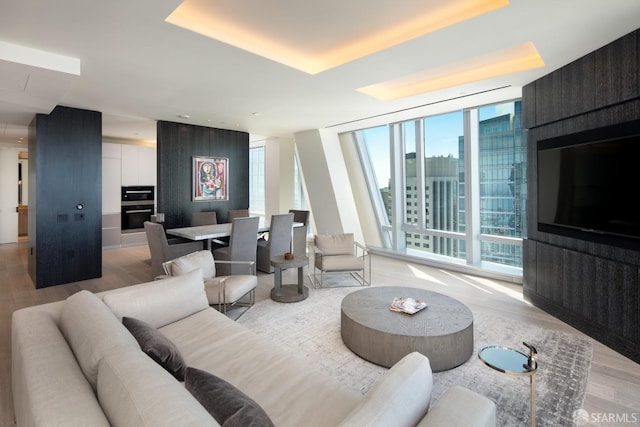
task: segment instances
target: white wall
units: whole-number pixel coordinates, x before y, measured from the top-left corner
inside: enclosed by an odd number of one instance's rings
[[[286,213],[294,207],[294,139],[272,138],[264,140],[265,152],[265,217],[269,218],[274,214]]]

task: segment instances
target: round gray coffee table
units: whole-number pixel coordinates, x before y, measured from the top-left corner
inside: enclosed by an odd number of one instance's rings
[[[412,352],[417,351],[428,357],[433,371],[437,372],[446,370],[459,366],[469,359],[473,351],[473,315],[465,305],[454,299],[439,293],[409,287],[372,287],[351,293],[344,298],[341,305],[341,332],[343,341],[348,348],[361,357],[376,364],[386,367],[391,367],[403,357]],[[412,315],[391,311],[389,307],[394,297],[422,299],[427,303],[428,307]]]

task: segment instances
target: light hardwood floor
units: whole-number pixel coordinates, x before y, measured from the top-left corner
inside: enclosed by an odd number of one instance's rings
[[[11,343],[10,333],[11,315],[14,310],[24,307],[63,299],[83,288],[97,292],[152,280],[148,246],[140,246],[103,251],[103,274],[102,278],[39,289],[35,288],[27,272],[27,243],[0,245],[0,426],[14,426],[10,376],[11,362]],[[490,313],[534,325],[584,335],[569,326],[522,300],[522,289],[520,285],[481,278],[377,256],[373,256],[372,281],[375,286],[396,285],[420,287],[449,295],[467,304],[474,313]],[[637,420],[640,425],[640,366],[605,346],[594,341],[594,351],[584,408],[591,414],[592,419],[600,418],[602,422],[587,424],[604,426],[623,425],[632,425],[610,422],[615,419]],[[257,300],[268,298],[270,290],[273,286],[273,275],[259,274],[259,284],[256,294]]]

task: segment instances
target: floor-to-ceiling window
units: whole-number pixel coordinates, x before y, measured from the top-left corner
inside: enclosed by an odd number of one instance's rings
[[[392,166],[391,162],[390,127],[385,125],[377,127],[365,129],[354,133],[360,153],[361,160],[367,181],[371,199],[375,208],[376,217],[380,226],[381,237],[386,247],[392,247],[392,201],[391,170]]]
[[[522,266],[522,247],[519,240],[526,235],[526,174],[527,164],[525,140],[522,135],[520,101],[479,108],[479,164],[480,209],[481,259],[487,261],[509,265]],[[511,240],[518,239],[517,245]]]
[[[265,148],[263,144],[259,146],[251,147],[249,151],[249,209],[252,214],[259,215],[265,215]]]
[[[520,100],[501,104],[469,109],[366,129],[352,132],[358,147],[370,192],[376,211],[384,246],[392,250],[426,257],[433,256],[448,258],[484,268],[493,266],[522,267],[522,237],[526,235],[526,148],[520,124]]]

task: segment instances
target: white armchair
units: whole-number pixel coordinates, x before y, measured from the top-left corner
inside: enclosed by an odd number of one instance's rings
[[[257,286],[257,278],[255,274],[255,263],[251,261],[235,261],[215,260],[210,250],[201,250],[163,263],[164,272],[170,276],[179,276],[197,269],[202,269],[203,273],[205,290],[209,304],[218,306],[219,311],[226,314],[227,306],[234,305],[251,307],[255,302],[255,290]],[[224,276],[216,276],[216,264],[235,264],[245,266],[249,274],[240,274]],[[244,297],[245,301],[241,301]]]
[[[355,241],[352,233],[343,233],[345,234],[323,235],[315,235],[313,250],[314,257],[313,266],[313,277],[314,287],[323,287],[324,281],[324,274],[329,273],[349,273],[363,286],[370,285],[371,279],[371,261],[367,249],[361,244]]]

